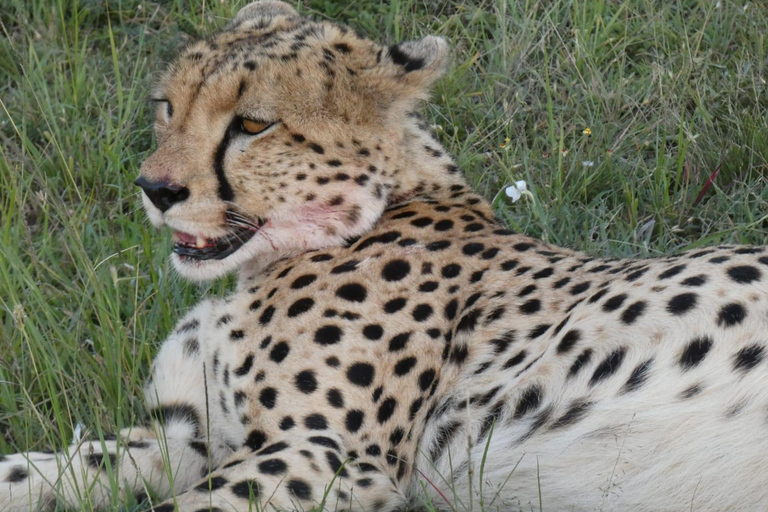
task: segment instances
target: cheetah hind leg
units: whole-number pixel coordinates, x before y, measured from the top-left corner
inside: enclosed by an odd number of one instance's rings
[[[44,510],[78,508],[84,503],[101,510],[113,509],[116,502],[129,493],[142,500],[150,488],[155,495],[163,498],[186,489],[208,471],[210,458],[205,444],[188,437],[172,437],[162,434],[158,437],[153,430],[140,427],[121,431],[119,439],[85,441],[71,445],[65,452],[51,453],[31,452],[0,456],[0,510],[7,512],[25,512]],[[120,495],[113,498],[115,491]]]

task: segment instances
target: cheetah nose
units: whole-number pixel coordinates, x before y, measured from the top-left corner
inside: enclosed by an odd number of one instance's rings
[[[139,177],[133,183],[142,188],[144,192],[153,204],[159,209],[164,212],[175,204],[186,200],[189,196],[189,189],[166,181],[152,182],[143,177]]]

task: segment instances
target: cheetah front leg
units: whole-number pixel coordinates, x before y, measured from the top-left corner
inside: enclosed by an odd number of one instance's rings
[[[209,311],[211,304],[205,301],[187,315],[164,343],[154,363],[151,378],[145,391],[147,404],[151,411],[149,426],[122,430],[119,437],[102,441],[86,441],[74,444],[61,453],[23,453],[0,457],[0,512],[28,512],[45,509],[53,504],[61,504],[64,509],[72,508],[79,509],[84,504],[93,509],[112,509],[119,500],[114,494],[131,494],[143,496],[149,488],[162,498],[182,493],[233,452],[232,448],[212,436],[208,428],[202,345],[198,338],[201,321]]]
[[[224,464],[187,492],[154,508],[155,512],[211,510],[218,512],[243,512],[252,510],[349,511],[388,512],[401,509],[405,503],[405,498],[390,478],[373,460],[349,458],[339,435],[326,430],[321,432],[307,432],[299,435],[267,440],[266,436],[256,431],[252,432],[247,443]]]
[[[100,441],[96,440],[76,443],[63,452],[51,454],[34,452],[15,454],[0,458],[0,510],[13,512],[51,510],[57,505],[64,509],[79,508],[85,503],[96,509],[108,509],[117,502],[112,495],[118,493],[117,500],[127,493],[135,495],[140,502],[150,489],[160,496],[172,495],[174,488],[186,488],[198,479],[208,465],[208,456],[204,444],[180,437],[156,436],[154,431],[144,428],[125,429],[117,439]]]

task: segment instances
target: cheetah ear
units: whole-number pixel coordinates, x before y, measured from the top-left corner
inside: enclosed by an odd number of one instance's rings
[[[297,11],[292,7],[284,2],[273,0],[260,0],[249,4],[240,9],[230,23],[233,27],[247,20],[258,18],[272,18],[281,16],[286,17],[298,16]]]
[[[449,46],[443,38],[434,36],[428,36],[420,40],[404,42],[390,46],[382,57],[382,64],[392,72],[398,80],[411,87],[416,88],[416,94],[425,93],[431,86],[435,82],[443,76],[448,63]]]

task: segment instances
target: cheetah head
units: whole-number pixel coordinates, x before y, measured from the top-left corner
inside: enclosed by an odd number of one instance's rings
[[[286,3],[264,0],[244,7],[221,32],[184,50],[161,78],[151,98],[156,104],[155,130],[158,149],[144,161],[136,183],[142,188],[143,207],[154,226],[167,226],[175,232],[171,261],[181,275],[192,280],[209,280],[251,264],[265,263],[298,252],[338,245],[369,230],[401,187],[403,161],[402,146],[413,109],[426,95],[431,84],[443,74],[448,46],[436,37],[384,47],[358,36],[344,26],[302,18]]]

